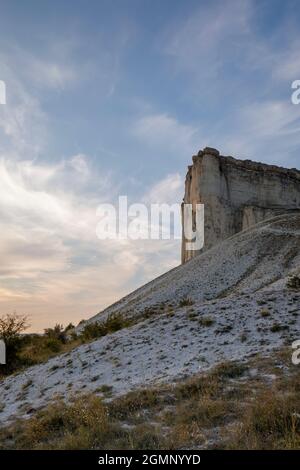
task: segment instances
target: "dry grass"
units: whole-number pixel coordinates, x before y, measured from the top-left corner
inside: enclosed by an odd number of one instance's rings
[[[152,425],[139,425],[131,429],[125,428],[110,415],[108,406],[104,405],[101,399],[92,395],[87,395],[76,399],[71,403],[67,405],[61,400],[50,405],[44,410],[37,412],[35,416],[27,420],[19,421],[13,425],[0,431],[0,449],[63,449],[121,449],[125,448],[132,449],[146,449],[159,448],[163,441]]]
[[[254,402],[246,406],[243,414],[239,422],[227,441],[226,447],[237,449],[300,449],[300,400],[298,394],[285,392],[281,395],[281,391],[275,387],[274,388],[262,390],[256,397]]]
[[[134,391],[105,403],[98,397],[90,394],[75,400],[67,405],[62,401],[58,401],[26,420],[20,421],[7,428],[3,428],[0,433],[0,448],[57,449],[171,449],[186,448],[269,449],[300,449],[300,380],[297,367],[291,364],[290,351],[282,350],[270,358],[253,357],[247,365],[234,362],[220,364],[209,372],[175,384]],[[249,370],[257,370],[255,378],[249,374]],[[271,374],[277,378],[271,382],[268,378]]]

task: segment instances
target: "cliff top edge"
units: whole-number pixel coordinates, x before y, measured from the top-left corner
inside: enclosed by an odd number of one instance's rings
[[[287,176],[293,176],[300,180],[300,170],[293,168],[287,168],[275,165],[254,161],[247,159],[244,160],[230,156],[221,155],[217,149],[210,147],[205,147],[204,149],[199,151],[198,154],[193,156],[193,165],[201,161],[203,157],[208,155],[213,157],[218,158],[221,164],[225,164],[233,165],[247,169],[255,171],[265,171],[277,173],[281,173]],[[190,165],[189,169],[193,167]]]

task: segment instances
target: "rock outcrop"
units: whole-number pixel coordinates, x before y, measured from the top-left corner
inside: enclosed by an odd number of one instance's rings
[[[193,164],[188,167],[185,186],[185,192],[183,203],[193,204],[193,215],[197,203],[203,203],[205,212],[204,221],[204,247],[202,251],[212,247],[225,239],[262,221],[274,216],[291,211],[300,209],[300,171],[296,169],[287,169],[276,166],[259,163],[248,160],[241,160],[228,156],[221,156],[218,150],[206,147],[203,151],[199,151],[198,155],[193,156]],[[186,249],[186,241],[183,234],[182,249],[182,259],[183,263],[197,255],[200,251],[190,251]]]

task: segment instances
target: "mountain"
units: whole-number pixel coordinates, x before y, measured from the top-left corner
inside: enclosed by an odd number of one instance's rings
[[[19,374],[8,377],[0,383],[1,421],[3,425],[15,417],[26,417],[58,396],[65,398],[90,391],[102,396],[104,389],[111,388],[111,396],[120,395],[137,388],[180,380],[208,370],[224,360],[245,360],[258,353],[268,356],[273,350],[300,338],[300,291],[287,286],[290,275],[300,276],[300,213],[296,211],[266,220],[229,238],[187,262],[143,286],[77,327],[78,334],[88,325],[104,322],[113,315],[120,315],[124,320],[124,328],[86,344],[80,345],[69,352],[55,357],[44,363],[29,368]]]

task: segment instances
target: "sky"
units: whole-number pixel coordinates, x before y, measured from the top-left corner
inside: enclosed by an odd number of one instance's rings
[[[88,0],[50,0],[0,0],[0,79],[6,83],[7,104],[0,106],[0,315],[15,312],[28,315],[32,331],[40,331],[57,323],[66,324],[88,318],[134,289],[180,263],[180,240],[99,240],[96,235],[98,204],[116,202],[119,195],[128,195],[129,201],[179,203],[183,198],[185,173],[193,155],[206,146],[218,148],[223,154],[291,167],[299,167],[300,129],[300,107],[291,103],[291,83],[300,78],[300,10],[298,0],[236,0],[209,1],[177,0]]]

